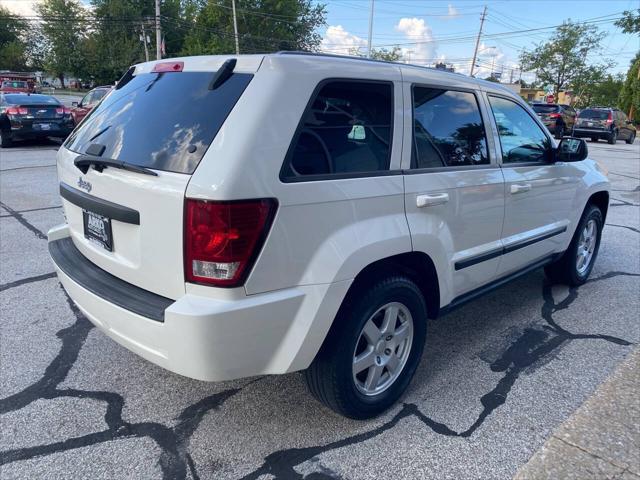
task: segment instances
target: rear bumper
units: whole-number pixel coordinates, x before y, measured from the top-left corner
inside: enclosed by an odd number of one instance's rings
[[[573,136],[578,137],[586,137],[601,138],[608,137],[611,132],[607,130],[590,129],[586,128],[580,128],[576,127],[573,131]]]
[[[66,255],[75,255],[67,226],[63,225],[49,231],[50,249],[59,280],[78,307],[93,324],[121,345],[148,360],[175,373],[205,381],[219,381],[257,375],[286,373],[306,368],[313,359],[323,340],[351,282],[306,286],[235,298],[212,298],[188,293],[174,301],[160,297],[166,303],[161,320],[144,316],[144,309],[137,312],[125,307],[127,303],[106,297],[92,279],[104,272],[94,265],[94,275],[80,276],[69,268],[52,249],[51,244],[61,247],[60,241],[66,241],[67,249]],[[122,288],[138,288],[119,280]],[[153,298],[145,300],[153,303]]]

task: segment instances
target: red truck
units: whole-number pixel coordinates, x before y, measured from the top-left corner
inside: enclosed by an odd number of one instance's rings
[[[36,77],[33,73],[22,72],[0,71],[0,92],[7,93],[36,93]]]

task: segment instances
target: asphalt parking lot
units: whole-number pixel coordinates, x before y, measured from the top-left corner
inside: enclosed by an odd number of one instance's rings
[[[548,286],[539,270],[430,324],[423,362],[403,402],[378,419],[362,422],[347,420],[324,408],[309,396],[300,373],[219,383],[198,382],[169,373],[127,351],[96,330],[71,303],[54,276],[46,246],[46,230],[63,221],[55,169],[56,142],[22,144],[0,153],[0,322],[1,329],[0,472],[1,479],[69,478],[312,479],[510,479],[565,419],[581,405],[640,341],[640,144],[589,144],[590,154],[607,168],[614,188],[601,248],[590,282],[577,289]]]

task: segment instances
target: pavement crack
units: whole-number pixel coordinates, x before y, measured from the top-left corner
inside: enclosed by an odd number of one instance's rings
[[[25,227],[35,234],[35,236],[40,239],[47,239],[47,236],[40,230],[25,219],[20,212],[14,210],[8,206],[4,203],[0,201],[0,206],[8,212],[10,216],[14,218]]]
[[[638,229],[634,227],[623,225],[621,225],[608,223],[605,225],[616,227],[628,229],[637,233],[640,233],[640,229]]]
[[[121,439],[146,437],[152,439],[161,449],[159,463],[165,479],[170,480],[187,478],[187,468],[191,472],[194,479],[198,478],[195,469],[195,463],[187,451],[191,437],[206,414],[219,408],[227,400],[241,391],[244,387],[230,389],[210,395],[183,409],[178,418],[179,422],[172,428],[157,422],[146,422],[134,423],[126,422],[122,417],[125,402],[123,396],[114,392],[85,390],[69,388],[61,389],[57,386],[64,381],[75,363],[93,325],[85,318],[63,288],[68,304],[76,319],[72,325],[61,330],[56,334],[63,342],[58,354],[47,367],[42,378],[20,392],[0,400],[0,414],[18,410],[38,400],[46,400],[69,397],[82,399],[87,398],[105,402],[107,407],[104,419],[108,429],[48,444],[10,450],[0,452],[0,465],[80,448]],[[246,386],[261,379],[256,379],[244,385]]]
[[[2,284],[0,284],[0,292],[23,285],[31,283],[45,280],[56,277],[56,272],[50,272],[48,273],[34,276]]]
[[[553,297],[551,284],[544,280],[542,288],[543,303],[541,315],[546,324],[539,328],[529,327],[489,366],[493,372],[505,372],[494,388],[480,398],[482,410],[474,422],[465,431],[457,432],[445,424],[435,421],[423,413],[417,405],[410,403],[405,403],[400,411],[391,420],[372,430],[321,446],[280,450],[268,455],[260,467],[242,478],[242,480],[254,480],[263,475],[271,475],[277,479],[300,479],[304,477],[296,472],[294,467],[325,452],[366,441],[383,433],[393,427],[403,418],[415,417],[437,434],[445,436],[467,438],[473,434],[495,410],[505,403],[508,396],[520,375],[526,370],[534,367],[564,344],[574,340],[599,340],[606,341],[622,346],[629,346],[633,343],[614,336],[599,334],[574,334],[559,325],[553,317],[554,313],[569,308],[578,297],[578,287],[570,287],[568,296],[557,302]],[[619,276],[636,277],[640,275],[629,272],[611,271],[588,281],[595,282]]]

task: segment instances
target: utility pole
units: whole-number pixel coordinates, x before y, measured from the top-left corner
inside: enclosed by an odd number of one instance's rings
[[[142,35],[141,38],[143,42],[144,45],[145,57],[146,62],[150,61],[149,60],[149,53],[147,43],[147,39],[145,30],[144,26],[144,22],[141,22]]]
[[[477,55],[481,37],[483,25],[486,16],[487,8],[485,4],[483,12],[481,16],[481,21],[479,31],[476,42],[474,52],[473,58],[470,71],[470,76],[473,77]]]
[[[234,33],[235,45],[236,55],[240,54],[239,44],[238,33],[237,20],[236,9],[235,0],[232,0],[232,9],[233,17]]]
[[[156,55],[158,60],[162,59],[161,48],[161,37],[160,14],[160,0],[155,0],[155,18],[156,40]]]
[[[372,44],[372,30],[373,26],[374,8],[374,0],[371,0],[370,9],[369,23],[368,40],[367,54],[367,58],[371,58]]]

